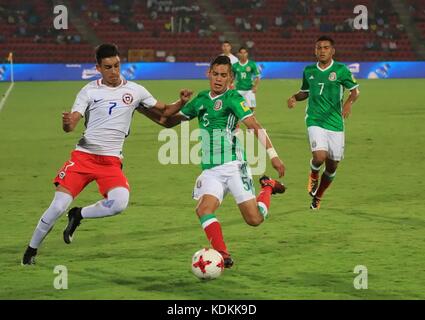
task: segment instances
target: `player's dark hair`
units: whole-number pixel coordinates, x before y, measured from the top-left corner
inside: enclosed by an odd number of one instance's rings
[[[229,57],[224,55],[220,55],[218,56],[212,60],[211,64],[210,65],[211,70],[213,66],[216,65],[228,65],[231,71],[232,67],[231,61]]]
[[[227,44],[231,45],[232,44],[228,41],[226,40],[221,43],[223,44]]]
[[[247,48],[243,46],[241,47],[240,47],[238,52],[242,52],[240,51],[244,50],[248,52]]]
[[[334,46],[334,42],[335,43],[333,39],[331,37],[327,36],[322,36],[318,38],[316,42],[316,43],[322,41],[329,41],[332,46]]]
[[[102,44],[97,47],[96,48],[95,53],[96,51],[95,57],[98,65],[100,65],[102,60],[102,59],[112,57],[119,56],[119,54],[118,47],[114,44]]]

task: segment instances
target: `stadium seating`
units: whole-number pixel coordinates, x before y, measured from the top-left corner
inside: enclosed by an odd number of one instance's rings
[[[209,1],[215,6],[215,10],[224,16],[237,33],[243,44],[249,46],[253,59],[265,61],[283,60],[290,61],[307,61],[315,58],[312,45],[317,37],[323,34],[331,35],[336,41],[338,59],[346,61],[363,60],[413,60],[417,58],[404,31],[400,26],[400,19],[393,10],[389,0],[366,0],[361,3],[369,8],[369,30],[357,30],[347,29],[347,19],[356,17],[352,10],[358,1],[352,0],[333,1],[262,0],[243,1],[239,0]],[[193,61],[206,62],[210,60],[212,55],[220,52],[220,33],[216,31],[213,20],[203,16],[195,0],[139,1],[91,0],[76,3],[74,9],[86,23],[89,29],[100,41],[117,43],[125,60],[130,49],[150,49],[159,54],[154,57],[155,61],[164,61],[168,54],[175,56],[177,61]],[[67,62],[71,63],[92,62],[94,44],[88,43],[71,23],[68,30],[54,31],[52,24],[54,16],[50,1],[27,0],[24,5],[19,2],[15,4],[7,0],[0,0],[0,56],[6,57],[8,52],[13,51],[16,62]],[[420,0],[406,0],[418,10],[412,10],[418,28],[425,37],[425,3]],[[283,19],[283,26],[276,25],[275,20],[280,15]],[[250,22],[250,29],[245,28],[243,23],[235,24],[239,20]],[[377,23],[379,15],[385,15],[385,23]],[[256,30],[256,23],[262,24],[263,31]],[[390,41],[395,43],[396,48],[389,49]],[[378,12],[377,8],[383,8],[384,12]],[[173,18],[174,25],[174,33],[171,28]],[[206,33],[201,35],[203,29]]]
[[[352,28],[335,31],[335,26],[343,27],[347,24],[346,19],[356,17],[352,10],[359,2],[354,0],[330,1],[293,1],[283,0],[251,1],[252,6],[248,5],[243,6],[239,0],[220,0],[217,9],[226,16],[227,20],[239,30],[241,36],[245,42],[254,41],[253,51],[257,60],[279,60],[300,61],[311,60],[313,56],[313,43],[321,34],[331,35],[336,41],[338,59],[346,61],[359,60],[413,60],[417,58],[412,49],[406,34],[396,29],[400,22],[397,14],[393,12],[390,1],[385,0],[377,1],[367,0],[362,2],[369,10],[369,27],[375,23],[376,8],[385,8],[384,14],[389,21],[385,21],[387,28],[377,26],[377,30],[353,30]],[[396,43],[397,49],[393,51],[382,47],[382,43],[388,44],[391,39],[385,35],[380,38],[376,33],[379,29],[390,30],[397,35],[397,39],[392,40]],[[377,37],[381,47],[366,51],[366,43],[374,41]],[[283,26],[276,26],[275,21],[277,16],[286,17],[287,24]],[[259,22],[263,24],[264,31],[256,31],[254,25]],[[247,31],[243,24],[244,19],[248,22],[251,30]],[[320,6],[322,10],[320,15],[316,13],[315,9]],[[314,25],[314,18],[320,18],[320,23]],[[242,19],[238,27],[235,22],[237,18]],[[298,3],[306,3],[305,7],[300,7]],[[292,8],[298,5],[299,11]],[[257,8],[254,4],[262,4]],[[226,14],[230,10],[233,14]]]

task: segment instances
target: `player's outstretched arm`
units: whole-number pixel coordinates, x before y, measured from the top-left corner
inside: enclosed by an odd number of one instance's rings
[[[63,112],[62,115],[62,126],[64,131],[66,132],[70,132],[74,130],[82,116],[79,112],[75,111],[73,112]]]
[[[279,177],[284,176],[285,171],[285,167],[274,148],[270,139],[267,134],[265,129],[263,129],[259,122],[256,120],[255,116],[249,116],[242,121],[247,127],[249,129],[253,130],[256,136],[266,149],[266,150],[271,161],[273,167],[278,173]]]
[[[342,113],[343,118],[348,118],[351,113],[352,106],[355,101],[357,100],[360,93],[359,89],[356,87],[350,91],[350,95],[349,96],[344,104],[343,108]]]
[[[308,92],[300,91],[298,93],[293,95],[288,99],[287,104],[290,109],[295,107],[297,101],[302,101],[308,98],[309,97],[309,93]]]
[[[161,102],[158,101],[156,105],[154,107],[159,110],[160,110],[164,113],[161,114],[165,117],[169,117],[177,113],[190,99],[193,93],[194,92],[188,89],[182,89],[180,92],[180,99],[175,102],[171,104],[165,104]]]
[[[164,127],[169,128],[173,127],[179,124],[183,121],[189,120],[187,118],[179,114],[176,114],[169,117],[164,117],[163,115],[163,111],[155,108],[149,108],[149,109],[145,107],[139,106],[136,110],[141,113],[154,122]]]

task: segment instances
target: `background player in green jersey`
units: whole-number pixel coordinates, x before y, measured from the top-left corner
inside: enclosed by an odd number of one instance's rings
[[[282,193],[286,190],[282,184],[275,180],[265,176],[260,178],[261,190],[256,198],[250,169],[246,161],[243,149],[238,143],[234,131],[238,122],[242,121],[249,129],[253,129],[255,134],[266,148],[272,164],[281,178],[284,174],[284,166],[267,135],[260,125],[240,94],[235,90],[228,89],[232,80],[231,63],[229,58],[225,56],[218,56],[211,64],[209,73],[210,89],[202,91],[186,105],[181,109],[180,114],[165,119],[159,114],[147,114],[151,119],[168,127],[176,125],[183,121],[197,118],[201,129],[202,157],[202,174],[197,178],[193,193],[193,198],[198,201],[196,212],[203,228],[213,248],[223,255],[225,267],[230,268],[233,264],[233,260],[230,255],[223,238],[221,226],[215,214],[227,192],[232,193],[247,224],[257,226],[263,222],[268,213],[271,195],[275,193]]]
[[[313,198],[310,209],[319,209],[321,200],[325,191],[334,179],[339,161],[343,160],[344,152],[344,119],[350,115],[352,106],[359,94],[358,85],[347,66],[333,60],[335,51],[333,38],[322,36],[316,42],[315,52],[318,62],[308,66],[304,69],[302,86],[300,91],[289,98],[287,103],[289,108],[295,107],[296,101],[302,101],[308,98],[306,113],[306,124],[308,128],[309,141],[313,157],[310,162],[311,170],[308,185],[308,192]],[[343,104],[343,97],[344,89],[349,89],[350,95]],[[325,169],[319,182],[319,172],[323,163],[325,163]]]
[[[244,98],[247,104],[250,108],[252,112],[256,106],[256,97],[255,97],[260,79],[260,73],[258,68],[255,62],[251,60],[248,60],[248,50],[244,47],[239,48],[239,61],[232,65],[232,69],[235,76],[236,85],[236,89]]]

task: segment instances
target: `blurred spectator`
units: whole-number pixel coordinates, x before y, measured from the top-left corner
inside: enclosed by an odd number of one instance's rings
[[[136,23],[136,27],[137,31],[143,31],[145,29],[144,26],[143,21],[139,20],[141,21],[139,21]]]
[[[386,41],[382,41],[381,44],[381,49],[384,51],[388,51],[389,49],[389,43]]]
[[[279,16],[275,17],[275,24],[277,27],[281,27],[283,23],[283,19],[282,16]]]
[[[245,32],[246,31],[250,31],[251,29],[251,23],[246,19],[245,18],[243,23],[244,27]]]
[[[176,58],[173,53],[169,53],[165,59],[166,62],[176,62]]]
[[[110,23],[111,22],[114,24],[118,24],[120,23],[120,19],[118,15],[114,15],[116,16],[112,16],[110,19]]]
[[[41,43],[42,41],[42,37],[38,34],[36,34],[33,39],[33,42],[36,43]]]
[[[397,45],[395,41],[391,40],[389,43],[389,49],[390,51],[394,51],[397,50]]]

